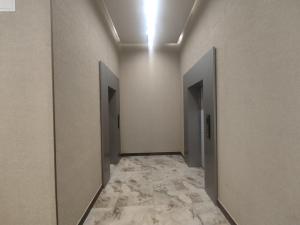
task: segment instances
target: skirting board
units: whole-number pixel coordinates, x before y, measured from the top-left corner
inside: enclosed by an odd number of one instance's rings
[[[228,212],[225,208],[220,201],[217,201],[217,205],[224,215],[228,221],[231,225],[238,225]]]
[[[103,185],[101,185],[100,189],[99,189],[91,202],[86,211],[83,215],[78,224],[79,225],[83,225],[89,214],[98,198],[101,193],[103,189]]]
[[[163,155],[182,155],[182,153],[180,152],[155,152],[151,153],[121,153],[120,156],[122,157],[137,156],[148,156]]]

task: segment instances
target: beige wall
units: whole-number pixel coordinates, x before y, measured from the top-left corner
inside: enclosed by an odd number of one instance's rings
[[[181,58],[182,73],[186,72],[197,60],[213,46],[217,47],[217,75],[219,170],[219,195],[220,200],[240,225],[268,225],[299,224],[300,218],[300,163],[300,119],[299,115],[300,107],[300,69],[299,65],[300,57],[300,2],[296,0],[270,0],[266,1],[258,0],[237,1],[232,0],[203,1],[202,9],[190,34],[184,45]]]
[[[179,57],[178,51],[171,49],[167,49],[155,50],[150,56],[147,49],[137,48],[123,48],[120,59],[120,73],[121,131],[121,145],[122,153],[140,153],[163,152],[177,152],[182,151],[183,147],[182,116],[182,106],[180,101],[182,94]]]
[[[57,180],[59,225],[75,225],[82,216],[86,209],[101,185],[101,156],[100,133],[99,74],[98,64],[101,59],[116,74],[118,74],[118,58],[116,50],[111,37],[106,29],[104,25],[103,19],[100,15],[94,0],[53,0],[53,17],[55,93],[56,149],[57,153]]]
[[[48,225],[56,225],[55,206],[54,161],[53,130],[52,87],[51,54],[50,0],[16,0],[16,13],[0,12],[0,212],[1,224],[10,225],[35,225],[39,224]]]

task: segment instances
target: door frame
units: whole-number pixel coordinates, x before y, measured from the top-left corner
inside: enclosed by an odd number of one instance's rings
[[[184,137],[185,159],[189,166],[197,166],[194,160],[195,154],[192,153],[196,151],[201,151],[201,149],[196,149],[195,140],[196,136],[201,139],[200,135],[194,133],[195,128],[192,126],[195,126],[190,117],[192,108],[190,107],[191,95],[190,88],[196,85],[202,85],[203,91],[203,98],[204,120],[205,136],[204,140],[205,160],[205,187],[206,191],[214,203],[217,203],[218,199],[218,165],[217,142],[217,103],[216,80],[216,49],[214,46],[184,75],[183,79],[184,101]]]
[[[104,187],[107,184],[110,178],[110,150],[109,139],[110,135],[109,126],[109,103],[108,88],[114,89],[117,100],[116,110],[118,115],[120,114],[120,99],[119,80],[117,76],[102,62],[100,60],[99,65],[99,85],[100,91],[99,89],[100,97],[100,121],[101,127],[100,125],[101,133],[101,153],[102,183]],[[119,134],[116,140],[117,141],[116,145],[118,149],[118,157],[120,154],[120,129]],[[118,123],[119,125],[119,120]]]

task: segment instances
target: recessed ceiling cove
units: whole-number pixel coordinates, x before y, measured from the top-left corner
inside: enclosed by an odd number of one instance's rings
[[[145,13],[144,0],[104,0],[105,5],[120,39],[121,44],[148,44],[147,27],[147,22],[145,19]],[[193,8],[195,0],[157,0],[157,10],[155,32],[155,44],[173,44],[178,43],[179,38],[184,29]]]

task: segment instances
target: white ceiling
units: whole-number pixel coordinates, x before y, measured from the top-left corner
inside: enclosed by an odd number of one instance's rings
[[[144,11],[143,0],[104,0],[108,12],[122,44],[147,44],[146,25]],[[183,31],[187,22],[195,2],[195,0],[158,0],[158,8],[157,23],[155,39],[155,44],[164,44],[177,43],[181,34]]]

